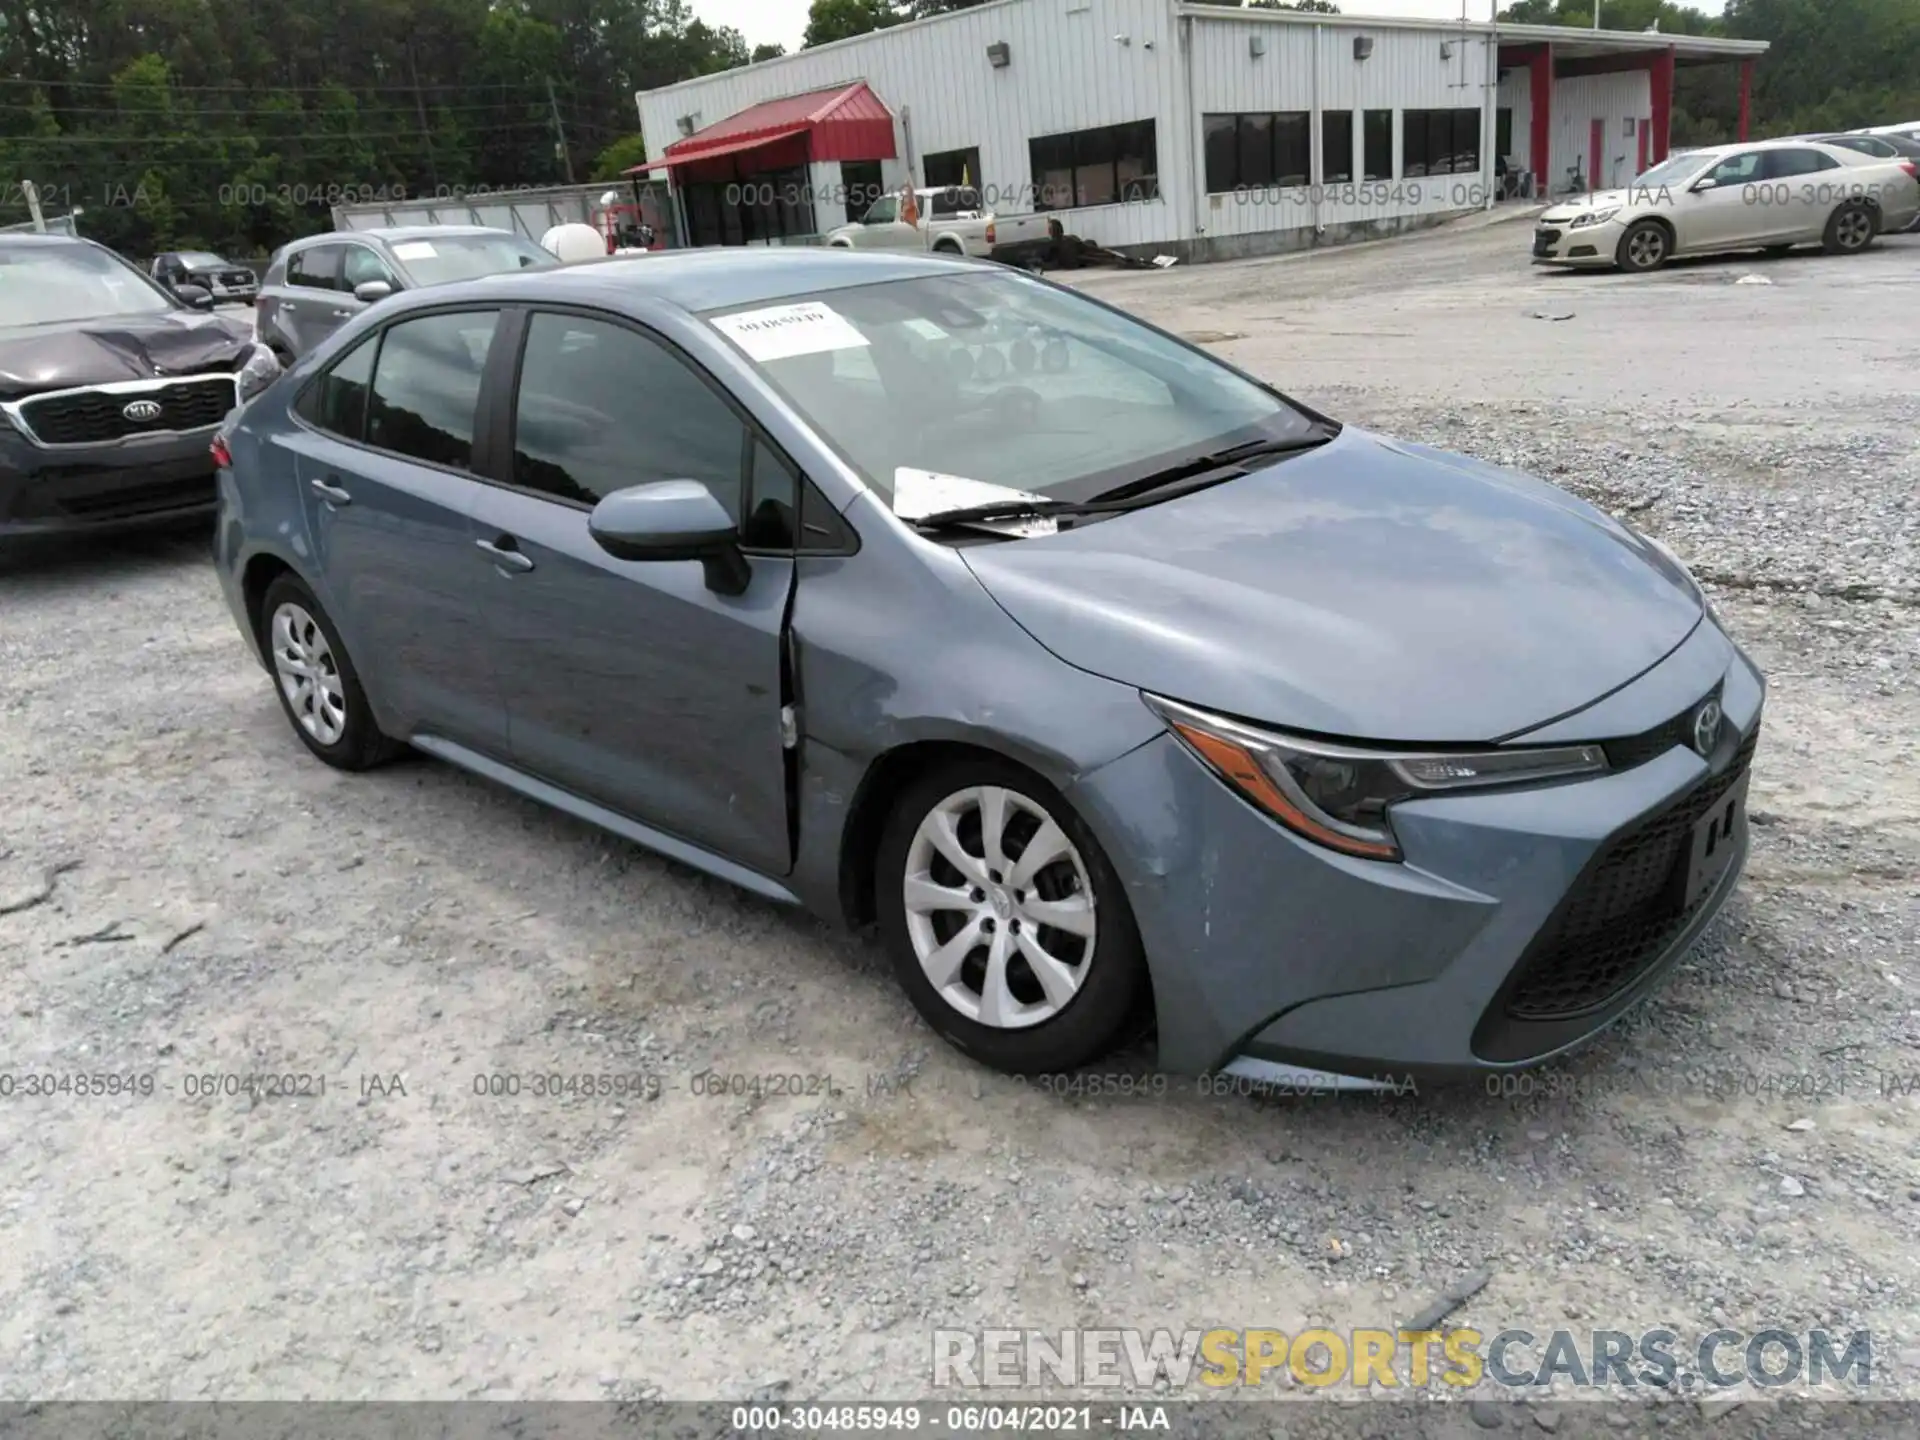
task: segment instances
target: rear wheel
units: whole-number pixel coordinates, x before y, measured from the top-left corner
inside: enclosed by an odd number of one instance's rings
[[[1830,254],[1853,254],[1865,249],[1871,244],[1878,230],[1878,217],[1872,208],[1863,202],[1850,201],[1837,208],[1828,221],[1823,237],[1823,249]]]
[[[1637,273],[1649,272],[1659,268],[1670,257],[1672,246],[1671,234],[1662,223],[1654,220],[1642,220],[1631,226],[1623,236],[1616,249],[1616,263],[1621,269]]]
[[[379,731],[358,676],[331,621],[309,587],[292,574],[282,574],[269,585],[262,599],[258,622],[280,702],[298,738],[318,759],[341,770],[368,770],[391,759],[405,747]]]
[[[989,1065],[1018,1075],[1072,1070],[1101,1057],[1129,1038],[1146,990],[1141,942],[1118,877],[1091,832],[1051,786],[1009,762],[984,757],[943,767],[913,783],[899,799],[878,847],[877,914],[899,981],[925,1020],[951,1044]]]

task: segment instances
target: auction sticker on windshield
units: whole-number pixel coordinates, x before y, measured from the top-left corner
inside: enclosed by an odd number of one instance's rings
[[[821,302],[808,302],[735,313],[714,319],[712,323],[735,342],[753,361],[766,362],[798,356],[867,346],[870,342],[844,316]]]
[[[432,259],[437,253],[432,243],[424,241],[398,242],[393,247],[394,256],[403,260]]]

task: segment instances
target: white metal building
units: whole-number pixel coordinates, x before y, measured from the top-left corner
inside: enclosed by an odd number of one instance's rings
[[[1745,85],[1764,43],[1539,27],[1329,16],[1150,0],[994,0],[978,6],[637,95],[650,172],[670,175],[691,243],[792,242],[860,217],[873,196],[907,184],[974,184],[998,213],[1055,210],[1067,230],[1111,247],[1206,258],[1253,254],[1408,228],[1489,204],[1503,171],[1547,194],[1565,191],[1575,172],[1590,189],[1623,182],[1665,155],[1675,65],[1740,61]]]

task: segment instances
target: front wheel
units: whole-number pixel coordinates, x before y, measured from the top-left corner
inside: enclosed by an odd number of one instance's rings
[[[881,840],[876,881],[878,919],[899,980],[922,1017],[950,1043],[995,1069],[1029,1075],[1078,1069],[1125,1041],[1146,990],[1142,944],[1118,877],[1091,831],[1050,785],[1012,763],[982,757],[948,766],[922,777],[901,795]]]
[[[1862,202],[1850,201],[1836,209],[1829,219],[1823,235],[1823,247],[1827,254],[1852,254],[1863,250],[1871,244],[1878,230],[1877,216],[1871,207]]]
[[[1616,262],[1621,269],[1637,273],[1645,273],[1658,269],[1670,256],[1672,245],[1670,233],[1659,221],[1643,220],[1631,225],[1619,243],[1616,253]]]

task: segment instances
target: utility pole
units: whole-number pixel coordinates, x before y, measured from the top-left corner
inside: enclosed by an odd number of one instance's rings
[[[564,161],[567,184],[575,184],[574,170],[555,96],[552,80],[548,77],[546,84],[555,135],[555,147],[557,155]]]
[[[413,50],[410,41],[405,48],[416,98],[417,114],[428,161],[430,177],[437,193],[440,187],[431,133],[429,128]]]

